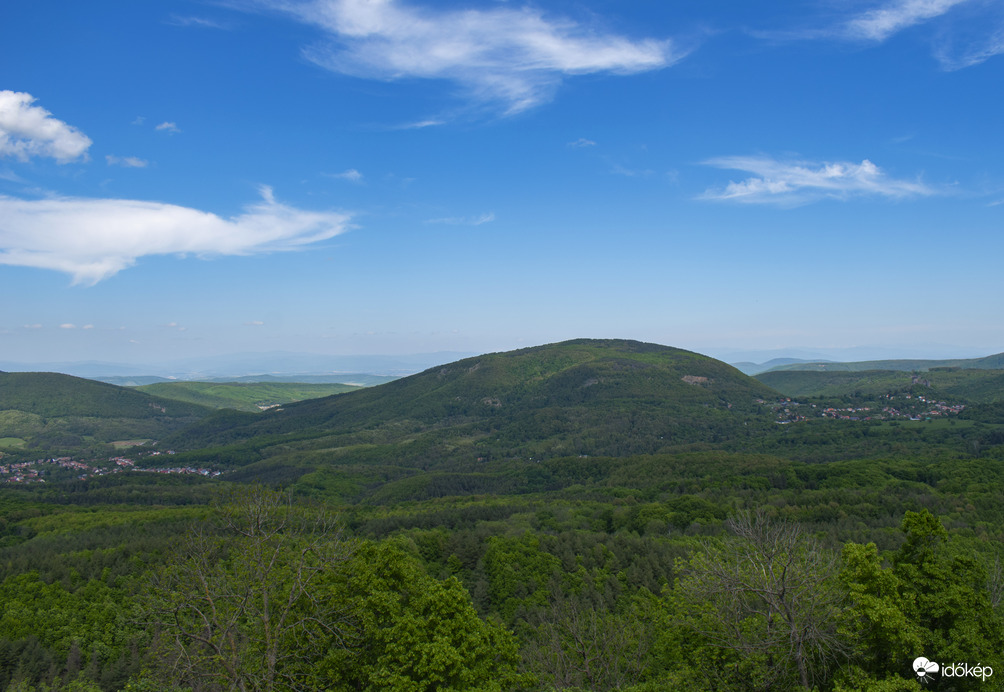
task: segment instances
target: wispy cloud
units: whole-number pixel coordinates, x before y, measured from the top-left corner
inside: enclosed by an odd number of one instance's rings
[[[53,117],[50,112],[39,106],[31,105],[37,100],[28,93],[5,90],[0,92],[0,156],[12,156],[22,161],[38,156],[54,158],[59,164],[85,158],[92,141],[77,129]]]
[[[360,182],[364,177],[362,173],[355,169],[349,169],[343,172],[334,174],[325,174],[329,177],[337,179],[347,180],[351,182]]]
[[[899,31],[943,15],[956,6],[972,0],[893,0],[849,20],[844,27],[846,34],[852,38],[879,41],[883,41]]]
[[[445,125],[447,121],[440,119],[424,119],[424,120],[407,123],[394,127],[393,129],[401,130],[420,129]]]
[[[744,171],[753,175],[739,182],[731,181],[723,188],[707,190],[700,198],[707,200],[775,204],[791,206],[807,203],[825,198],[844,199],[860,196],[874,196],[898,199],[936,194],[936,190],[918,181],[891,178],[877,166],[867,159],[858,164],[846,162],[824,162],[784,161],[766,157],[723,157],[707,160],[705,164],[723,169]]]
[[[610,172],[615,175],[619,175],[627,177],[642,177],[652,175],[654,171],[647,169],[635,170],[637,169],[631,169],[619,164],[613,163]]]
[[[478,226],[492,222],[496,219],[494,212],[487,212],[478,216],[470,217],[448,217],[429,219],[424,223],[428,224],[465,225],[466,226]]]
[[[155,127],[155,130],[165,132],[172,134],[179,133],[182,132],[175,122],[166,121],[159,124]]]
[[[595,146],[597,142],[584,138],[580,138],[576,140],[568,143],[567,146],[574,148],[585,148]]]
[[[871,0],[871,8],[842,18],[825,26],[785,30],[761,31],[749,31],[752,35],[767,41],[836,40],[872,43],[882,43],[902,32],[923,25],[932,25],[922,39],[930,42],[934,56],[944,69],[951,71],[979,64],[997,55],[1004,54],[1004,4],[997,0]]]
[[[106,160],[108,165],[120,166],[130,168],[143,168],[148,166],[148,161],[135,157],[120,157],[113,155],[106,155]]]
[[[1004,4],[996,1],[967,7],[967,12],[959,12],[966,17],[954,23],[948,31],[941,32],[935,44],[934,54],[944,69],[952,71],[977,65],[995,56],[1004,54]]]
[[[569,19],[549,17],[537,9],[497,6],[491,9],[450,10],[407,4],[399,0],[317,0],[295,3],[284,0],[259,0],[258,4],[292,14],[301,21],[322,28],[332,41],[305,49],[306,58],[331,71],[366,78],[391,81],[406,78],[441,79],[458,83],[477,101],[501,104],[506,113],[517,113],[547,100],[557,85],[567,76],[605,72],[625,74],[663,68],[684,57],[668,40],[634,40],[587,27]]]
[[[204,17],[171,15],[165,23],[175,26],[182,27],[209,28],[214,29],[228,30],[232,27],[228,23],[217,20]]]
[[[64,329],[75,329],[76,327],[74,324],[70,323],[64,323],[59,325],[59,328]]]
[[[200,210],[163,203],[116,199],[65,198],[26,200],[0,196],[0,264],[43,268],[69,273],[75,283],[92,285],[134,264],[140,257],[166,254],[207,256],[222,255],[245,255],[297,249],[342,233],[349,229],[350,214],[338,212],[315,212],[302,210],[276,202],[270,188],[261,188],[263,200],[246,208],[244,214],[226,219]]]

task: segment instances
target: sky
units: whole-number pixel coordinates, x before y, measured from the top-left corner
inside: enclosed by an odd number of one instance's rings
[[[582,337],[639,339],[734,359],[805,352],[861,357],[973,357],[1004,351],[1004,126],[1004,4],[998,0],[805,0],[797,2],[555,0],[530,4],[513,0],[147,0],[31,1],[0,6],[0,360],[148,363],[229,353],[286,351],[332,355],[499,351]]]

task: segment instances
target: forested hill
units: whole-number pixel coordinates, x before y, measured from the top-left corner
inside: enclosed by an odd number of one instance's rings
[[[578,340],[469,358],[365,390],[297,403],[260,416],[237,416],[230,412],[214,415],[174,437],[170,444],[189,449],[234,444],[257,447],[284,445],[299,439],[330,438],[311,446],[345,449],[354,445],[413,443],[404,455],[428,458],[497,458],[503,456],[649,453],[683,444],[721,441],[771,424],[770,413],[755,400],[776,397],[778,393],[723,362],[680,349],[625,340]]]
[[[57,373],[0,372],[0,452],[17,455],[21,454],[28,458],[66,454],[103,455],[109,453],[111,443],[143,442],[157,439],[208,414],[211,409],[194,404],[157,397],[131,389]]]
[[[46,372],[0,372],[0,410],[15,410],[46,417],[83,416],[97,418],[183,418],[205,415],[210,410],[198,405],[155,396],[131,389],[68,375]]]

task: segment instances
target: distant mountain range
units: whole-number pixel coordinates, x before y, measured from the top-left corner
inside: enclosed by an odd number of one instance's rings
[[[758,374],[763,372],[792,371],[849,372],[857,372],[873,370],[883,370],[917,372],[924,372],[939,368],[951,368],[981,370],[997,370],[1004,369],[1004,352],[980,358],[927,360],[923,359],[899,359],[860,361],[855,362],[807,361],[790,358],[788,363],[771,361],[763,365],[763,369],[756,372],[747,372],[747,374]],[[755,365],[743,363],[738,365]],[[777,359],[782,361],[787,359]]]
[[[832,361],[813,361],[795,358],[775,358],[763,363],[743,362],[732,363],[730,364],[744,373],[751,376],[787,365],[811,364],[821,362],[827,363]]]

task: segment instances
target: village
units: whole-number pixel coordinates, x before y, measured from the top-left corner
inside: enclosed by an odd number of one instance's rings
[[[820,417],[829,419],[855,421],[909,420],[914,421],[932,420],[957,415],[966,408],[964,404],[950,404],[920,395],[905,394],[899,395],[888,394],[878,397],[887,401],[889,405],[855,406],[823,406],[813,403],[807,404],[788,398],[774,402],[756,400],[771,407],[777,415],[776,424],[788,424]]]
[[[7,464],[0,464],[0,483],[11,484],[46,483],[46,476],[52,475],[54,471],[62,470],[72,472],[77,480],[126,472],[193,475],[208,477],[215,477],[221,475],[221,471],[210,469],[185,466],[170,467],[137,465],[136,460],[120,456],[111,457],[103,463],[96,460],[80,461],[71,457],[61,456]],[[164,454],[173,455],[174,451],[158,452],[145,452],[142,457],[155,457]],[[67,477],[64,473],[60,473],[63,478]]]

